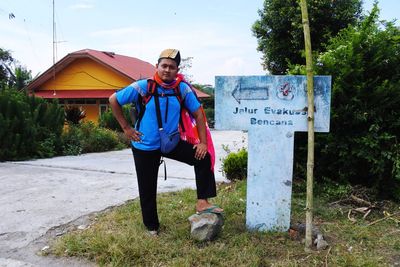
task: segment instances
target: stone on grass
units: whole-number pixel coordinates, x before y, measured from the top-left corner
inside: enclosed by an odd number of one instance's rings
[[[294,223],[296,224],[291,224],[290,229],[295,230],[297,233],[297,238],[299,238],[305,235],[306,229],[306,224],[304,223]],[[322,234],[321,233],[318,227],[314,225],[312,225],[312,238],[313,240],[317,238],[318,234]]]
[[[222,228],[224,222],[222,214],[206,213],[201,214],[194,214],[188,218],[191,224],[191,234],[192,238],[198,241],[209,241],[214,239],[218,235]]]
[[[326,249],[329,245],[324,239],[322,235],[323,234],[318,234],[316,239],[315,239],[314,243],[316,246],[317,250],[322,250]]]
[[[314,225],[312,225],[312,240],[314,240],[314,245],[316,246],[317,250],[322,250],[326,249],[329,245],[322,234],[318,227]],[[295,223],[297,224],[292,224],[289,230],[289,234],[293,239],[302,240],[304,241],[305,231],[306,233],[306,225],[303,223]]]

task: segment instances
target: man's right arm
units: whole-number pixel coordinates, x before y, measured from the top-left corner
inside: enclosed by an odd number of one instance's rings
[[[141,140],[140,136],[142,135],[141,133],[132,128],[132,127],[129,123],[125,118],[123,114],[122,106],[119,103],[116,96],[116,93],[113,93],[109,98],[109,102],[114,116],[117,120],[125,134],[127,138],[131,140],[136,142],[140,142]]]

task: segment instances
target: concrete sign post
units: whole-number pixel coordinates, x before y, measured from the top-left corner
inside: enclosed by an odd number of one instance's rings
[[[246,222],[248,229],[262,231],[272,230],[277,231],[287,231],[290,225],[290,217],[292,182],[294,131],[307,131],[307,89],[305,76],[217,76],[215,90],[215,128],[229,130],[248,130],[248,169]],[[315,76],[314,81],[315,125],[314,123],[315,132],[328,132],[330,121],[330,98],[331,76]]]

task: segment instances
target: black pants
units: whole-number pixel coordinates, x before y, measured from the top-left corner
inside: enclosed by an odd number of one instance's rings
[[[200,160],[195,159],[195,149],[193,149],[193,145],[181,140],[173,151],[167,154],[162,154],[159,150],[147,151],[132,148],[137,176],[138,182],[141,209],[144,224],[148,230],[158,230],[159,224],[156,201],[157,187],[157,179],[161,156],[179,161],[194,166],[196,182],[197,194],[197,199],[204,199],[216,196],[216,188],[214,172],[211,169],[211,162],[209,152],[204,159]]]

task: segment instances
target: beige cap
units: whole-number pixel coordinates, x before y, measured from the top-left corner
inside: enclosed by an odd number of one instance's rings
[[[179,50],[175,49],[166,49],[162,51],[159,57],[159,62],[160,60],[160,59],[167,58],[174,60],[177,64],[179,66],[181,59],[180,53]]]

